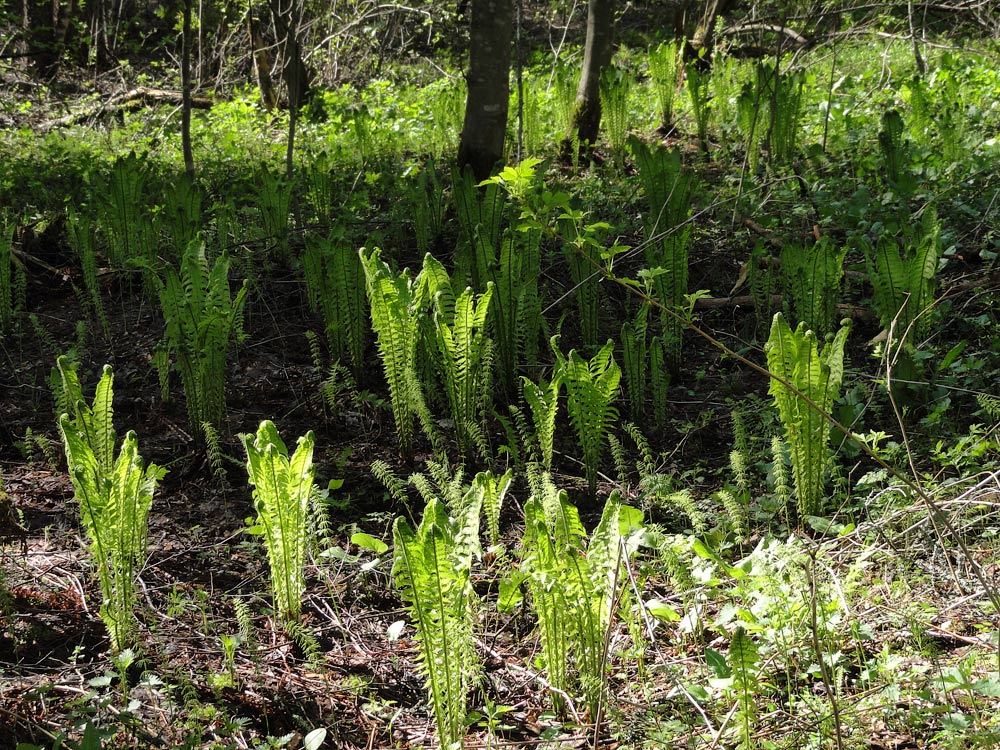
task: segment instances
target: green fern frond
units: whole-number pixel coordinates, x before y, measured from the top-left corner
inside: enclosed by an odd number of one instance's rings
[[[825,476],[829,468],[829,447],[830,424],[826,417],[838,397],[843,376],[843,355],[849,327],[846,323],[821,352],[818,347],[815,334],[802,323],[793,332],[779,312],[774,318],[771,334],[765,347],[769,370],[781,377],[809,399],[820,409],[819,413],[795,393],[773,378],[770,384],[770,391],[775,400],[790,447],[796,493],[801,517],[822,514]]]
[[[394,554],[393,576],[398,589],[417,631],[417,639],[420,645],[419,668],[424,677],[442,747],[461,746],[465,732],[466,698],[469,690],[478,680],[480,671],[473,632],[473,606],[475,594],[472,588],[469,564],[474,547],[472,537],[478,538],[478,515],[474,531],[470,515],[452,520],[440,501],[433,497],[426,506],[421,523],[415,531],[402,517],[393,524]]]
[[[380,459],[375,459],[370,466],[370,470],[373,475],[386,489],[394,500],[405,505],[408,499],[407,497],[406,484],[394,471],[386,462]]]
[[[313,478],[312,458],[316,438],[311,431],[298,439],[296,449],[291,457],[274,424],[267,419],[261,423],[255,436],[241,436],[247,456],[248,479],[253,488],[254,505],[263,533],[269,562],[276,612],[284,623],[298,621],[302,610],[302,598],[305,590],[304,575],[305,553],[309,538],[309,504]]]
[[[581,358],[575,350],[571,350],[568,357],[564,357],[553,340],[552,344],[557,360],[559,382],[565,385],[567,392],[567,411],[581,447],[589,489],[592,496],[596,491],[596,482],[605,434],[618,417],[618,412],[613,403],[618,394],[621,372],[613,357],[614,342],[610,340],[589,362]]]

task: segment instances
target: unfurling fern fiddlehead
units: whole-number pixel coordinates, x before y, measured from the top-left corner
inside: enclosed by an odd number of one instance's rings
[[[250,483],[253,487],[254,504],[265,541],[271,576],[275,610],[284,622],[297,622],[302,612],[302,600],[305,589],[304,576],[305,555],[308,539],[309,504],[313,478],[312,458],[315,440],[311,431],[299,439],[294,454],[289,458],[288,450],[273,423],[267,420],[260,423],[256,435],[243,435],[242,439],[247,456],[247,469]]]
[[[622,372],[613,357],[614,342],[610,340],[588,363],[573,349],[565,358],[552,340],[552,346],[557,359],[557,375],[559,382],[565,385],[567,392],[567,410],[582,451],[588,485],[591,495],[595,494],[598,469],[606,432],[618,418],[618,412],[613,403],[617,396]]]
[[[844,371],[843,365],[844,347],[849,331],[848,321],[820,352],[815,334],[802,323],[793,332],[780,313],[774,316],[770,337],[765,347],[769,370],[782,378],[810,400],[810,404],[777,380],[770,379],[770,392],[775,400],[789,445],[800,518],[824,512],[824,480],[830,461],[829,447],[830,423],[827,418],[839,393]]]

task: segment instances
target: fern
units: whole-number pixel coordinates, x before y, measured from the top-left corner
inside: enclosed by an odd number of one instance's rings
[[[397,502],[406,505],[408,500],[407,496],[406,483],[398,477],[391,467],[383,460],[377,459],[371,463],[369,468],[373,475],[387,490],[390,496]]]
[[[13,249],[14,223],[0,216],[0,337],[9,333],[13,327],[15,309],[14,300],[14,292],[12,284],[12,271],[14,263]]]
[[[757,717],[757,702],[760,685],[758,676],[759,664],[759,656],[757,646],[743,627],[737,627],[730,643],[729,660],[733,681],[733,689],[738,693],[738,705],[736,713],[736,726],[739,739],[737,747],[740,750],[750,750],[757,746],[753,734]]]
[[[650,76],[659,107],[660,127],[668,133],[673,127],[674,123],[674,100],[679,85],[680,61],[678,46],[672,42],[664,42],[648,52],[648,64]]]
[[[441,747],[462,747],[465,730],[466,698],[469,690],[479,680],[480,668],[476,652],[473,628],[473,608],[476,597],[471,584],[471,565],[481,554],[478,537],[479,511],[474,496],[459,515],[450,517],[439,499],[433,498],[427,503],[421,523],[415,530],[401,517],[393,525],[395,582],[416,629],[420,647],[419,668],[425,680]]]
[[[543,378],[536,383],[522,376],[522,395],[529,408],[534,428],[534,439],[533,444],[537,445],[539,459],[545,471],[551,471],[554,449],[554,442],[560,385],[559,377],[554,377],[550,383]]]
[[[930,329],[931,317],[926,312],[933,306],[938,262],[941,254],[940,239],[940,227],[935,209],[931,205],[924,211],[915,239],[902,254],[896,242],[887,236],[881,237],[874,249],[867,242],[863,244],[874,292],[873,299],[883,327],[894,331],[896,343],[921,338]],[[892,349],[898,345],[891,341]]]
[[[365,272],[359,255],[348,247],[341,231],[334,228],[326,238],[307,233],[303,261],[303,268],[310,307],[315,311],[321,312],[332,357],[346,363],[357,378],[365,363],[365,349],[367,333],[365,294]]]
[[[63,362],[61,368],[66,386],[67,398],[75,398],[73,417],[65,413],[58,419],[75,496],[81,510],[81,518],[94,557],[103,600],[99,612],[109,632],[113,652],[118,653],[135,643],[135,579],[146,553],[147,518],[155,488],[166,472],[153,464],[144,467],[138,452],[138,443],[134,431],[127,434],[119,451],[117,459],[113,459],[115,435],[112,425],[113,373],[106,365],[92,405],[87,406],[80,393],[74,370]]]
[[[781,262],[787,296],[786,313],[819,335],[832,332],[836,324],[836,307],[840,299],[844,260],[847,248],[836,249],[829,238],[825,237],[817,241],[810,249],[788,244],[782,251]]]
[[[668,402],[668,391],[671,380],[670,371],[667,365],[667,358],[662,336],[656,336],[651,339],[649,348],[650,366],[650,390],[653,407],[654,422],[657,428],[663,430],[667,424]]]
[[[417,251],[422,254],[429,252],[441,231],[445,207],[444,200],[444,190],[433,159],[429,159],[424,168],[420,169],[415,179],[408,186],[405,192],[408,215],[413,222]]]
[[[614,342],[610,340],[588,363],[573,349],[565,358],[552,340],[552,346],[558,362],[557,379],[567,389],[567,411],[582,450],[588,487],[591,495],[595,495],[597,475],[605,433],[618,418],[618,412],[613,403],[618,394],[621,372],[613,357]]]
[[[772,377],[769,390],[775,400],[789,445],[800,518],[823,514],[824,482],[830,463],[829,448],[830,423],[827,418],[839,393],[844,371],[843,366],[844,347],[849,331],[849,324],[845,324],[821,352],[817,346],[816,335],[802,323],[793,332],[780,313],[775,315],[769,339],[765,347],[770,371],[780,376],[819,408],[819,412],[795,393]]]
[[[415,390],[413,386],[419,328],[419,315],[416,284],[405,270],[400,275],[394,275],[380,257],[381,250],[375,248],[366,256],[363,248],[359,253],[365,273],[373,329],[376,335],[378,349],[389,391],[400,448],[405,456],[410,457],[413,451],[413,433],[416,416]]]
[[[108,334],[109,324],[98,279],[96,252],[96,237],[94,223],[92,217],[85,213],[78,213],[70,208],[66,218],[68,239],[79,260],[85,289],[93,312],[99,323],[104,334]]]
[[[471,277],[474,289],[482,289],[491,278],[486,259],[479,254],[482,249],[479,243],[484,243],[485,248],[499,248],[506,216],[507,202],[503,189],[496,183],[488,183],[482,186],[477,185],[469,170],[461,174],[453,174],[453,195],[460,234],[460,239],[455,255],[455,273],[458,278]]]
[[[482,494],[482,507],[486,522],[487,536],[492,550],[503,550],[503,544],[500,532],[500,518],[502,506],[513,481],[513,471],[509,469],[503,475],[496,477],[490,472],[482,472],[476,475],[473,481],[473,487]]]
[[[645,400],[649,366],[647,346],[647,327],[648,305],[642,304],[632,321],[624,324],[621,331],[621,337],[625,378],[629,402],[629,411],[631,419],[635,422],[641,421],[645,412]]]
[[[909,142],[904,138],[905,126],[903,119],[899,112],[894,109],[889,109],[882,116],[882,128],[878,136],[885,168],[886,181],[905,198],[910,196],[916,187],[916,181],[910,169],[911,156]]]
[[[533,496],[525,506],[526,529],[522,547],[522,562],[538,619],[544,662],[550,684],[559,690],[552,698],[558,711],[564,709],[562,697],[571,687],[568,668],[571,662],[576,664],[577,681],[592,716],[596,715],[604,698],[606,657],[604,645],[618,591],[621,569],[631,550],[622,548],[623,534],[641,524],[641,515],[635,510],[622,505],[616,492],[606,502],[600,523],[587,541],[577,510],[561,492],[551,500]]]
[[[305,552],[308,540],[309,501],[313,479],[312,457],[316,438],[311,431],[299,439],[294,454],[289,458],[288,450],[272,422],[266,420],[261,423],[255,436],[245,435],[241,437],[247,456],[248,479],[253,488],[254,505],[263,534],[268,557],[276,612],[285,623],[298,621],[301,615],[303,594],[305,590],[304,575]]]
[[[696,121],[698,140],[701,151],[706,157],[710,154],[709,133],[709,123],[711,116],[711,106],[709,95],[710,72],[699,69],[697,61],[687,64],[685,71],[685,77],[693,113]]]
[[[78,363],[64,354],[57,359],[57,370],[60,381],[60,389],[56,396],[56,405],[60,414],[69,414],[73,429],[77,432],[92,455],[102,476],[109,476],[114,466],[114,453],[117,437],[113,425],[113,370],[106,364],[96,388],[93,403],[87,406],[77,374]],[[70,466],[71,473],[75,470]]]
[[[489,360],[490,343],[486,333],[487,317],[494,289],[493,283],[489,282],[484,293],[476,298],[471,288],[466,288],[457,299],[452,299],[449,284],[446,291],[442,288],[434,296],[434,320],[438,357],[443,373],[443,378],[460,452],[465,457],[472,458],[474,447],[484,442],[483,415],[489,399],[491,381],[489,369],[485,365]]]
[[[649,146],[633,136],[630,144],[647,198],[648,210],[644,217],[645,245],[645,258],[654,293],[664,310],[661,320],[664,327],[664,352],[667,365],[674,374],[679,371],[682,335],[686,327],[685,300],[688,290],[688,247],[693,227],[687,221],[697,186],[696,178],[683,168],[679,150],[668,150],[661,145]]]
[[[148,188],[149,174],[143,159],[132,152],[126,157],[119,157],[112,166],[111,173],[98,185],[98,193],[109,199],[98,202],[98,222],[107,242],[108,256],[113,267],[120,269],[139,267],[143,269],[144,283],[149,294],[155,291],[156,250],[157,245],[155,228],[149,208],[154,202]]]
[[[175,253],[181,253],[193,241],[197,238],[198,233],[204,222],[203,215],[203,191],[184,171],[178,174],[172,175],[167,187],[164,203],[156,215],[157,224],[166,232],[170,239],[170,243]]]
[[[253,196],[259,213],[261,223],[260,230],[263,240],[274,248],[276,257],[283,262],[289,258],[289,246],[288,242],[293,191],[287,182],[283,174],[271,171],[267,166],[262,165],[255,170],[252,183],[256,189]]]
[[[227,256],[222,256],[209,266],[203,241],[197,240],[189,245],[182,257],[179,270],[168,265],[163,282],[158,282],[161,307],[166,324],[163,341],[164,350],[173,357],[174,367],[180,374],[190,422],[200,442],[205,440],[201,425],[206,422],[218,428],[221,424],[225,405],[225,378],[229,346],[239,330],[247,288],[246,281],[235,295],[231,295],[228,276],[229,262]]]
[[[599,93],[601,104],[601,110],[609,145],[612,151],[620,160],[624,159],[629,122],[628,102],[631,89],[632,75],[610,64],[601,73],[599,85]]]

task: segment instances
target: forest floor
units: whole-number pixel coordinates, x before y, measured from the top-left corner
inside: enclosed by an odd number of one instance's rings
[[[362,748],[427,746],[434,743],[411,630],[394,639],[392,624],[406,618],[390,580],[391,560],[351,546],[350,537],[358,529],[388,541],[393,517],[418,513],[395,502],[368,471],[373,458],[389,460],[402,476],[421,467],[421,455],[408,467],[398,457],[389,409],[373,394],[341,399],[334,414],[319,395],[323,375],[312,362],[304,332],[316,328],[299,285],[273,278],[260,288],[248,308],[247,327],[254,333],[232,364],[227,393],[229,431],[222,482],[193,444],[180,394],[163,404],[151,358],[162,326],[153,308],[119,279],[108,276],[110,331],[94,334],[77,352],[91,384],[105,361],[115,369],[115,425],[139,431],[142,456],[170,470],[156,494],[149,524],[149,557],[141,575],[141,643],[133,665],[110,666],[107,635],[95,609],[99,598],[54,423],[52,395],[46,381],[57,353],[76,340],[81,307],[67,278],[33,276],[29,288],[30,306],[44,330],[5,343],[0,423],[8,436],[2,452],[3,484],[19,516],[0,558],[8,591],[0,640],[0,747],[56,746],[62,737],[80,738],[87,726],[100,728],[108,747],[293,747],[314,727],[327,728],[327,747]],[[588,723],[560,722],[548,711],[545,686],[535,667],[538,651],[530,617],[523,613],[484,616],[480,632],[486,679],[472,702],[482,717],[471,727],[467,745],[581,747],[658,747],[657,726],[674,746],[700,746],[699,708],[678,698],[678,685],[698,681],[697,655],[719,643],[717,634],[661,639],[650,648],[648,664],[617,665],[609,681],[613,704],[600,731]],[[275,419],[287,441],[312,429],[317,432],[317,483],[344,480],[330,495],[330,534],[309,568],[303,638],[290,638],[268,612],[267,564],[259,540],[244,533],[253,510],[235,434],[252,431],[261,419]],[[899,573],[907,591],[853,615],[870,636],[847,667],[856,674],[886,649],[927,668],[982,658],[988,646],[978,633],[988,624],[978,599],[956,580],[976,589],[965,560],[937,547],[929,529],[921,525],[921,542],[891,563],[913,566],[918,575]],[[718,487],[732,441],[727,397],[767,392],[763,380],[699,346],[691,346],[690,371],[671,388],[676,436],[662,466],[700,494]],[[932,747],[900,707],[870,716],[852,710],[851,746],[881,750]],[[758,731],[776,747],[813,733],[817,719],[795,715],[790,707],[776,710]],[[847,568],[855,555],[891,552],[892,539],[866,551],[850,536],[829,555]],[[752,313],[729,309],[711,313],[729,331],[748,324]],[[652,576],[642,596],[677,600],[665,577]],[[860,679],[841,696],[846,706],[860,707],[867,691]],[[991,551],[973,550],[991,581],[999,574]],[[494,597],[497,583],[487,570],[475,582],[481,596]],[[715,274],[728,263],[712,249],[700,261]],[[996,487],[985,484],[976,500],[995,504]],[[517,513],[513,502],[506,523],[516,547]],[[671,525],[670,510],[661,508],[648,519]],[[228,658],[222,641],[237,635],[241,640]],[[613,643],[625,638],[624,623],[609,634]],[[598,508],[580,508],[591,527]],[[856,477],[869,468],[860,462],[847,472]],[[892,586],[884,574],[872,586]],[[761,537],[745,543],[747,554]],[[487,706],[503,708],[490,718]]]

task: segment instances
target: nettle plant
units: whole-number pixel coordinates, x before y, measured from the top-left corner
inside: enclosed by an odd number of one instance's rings
[[[63,398],[70,411],[60,415],[58,423],[65,449],[70,476],[95,564],[102,595],[99,613],[109,633],[112,651],[117,654],[135,644],[137,631],[135,581],[146,555],[147,537],[147,519],[155,488],[167,471],[152,463],[145,467],[139,454],[136,434],[132,430],[127,433],[115,458],[116,434],[113,427],[113,372],[109,366],[105,366],[91,405],[86,405],[74,365],[64,357],[60,357],[57,364],[61,379]]]
[[[793,331],[780,312],[774,316],[770,336],[765,346],[769,370],[792,386],[797,393],[775,378],[771,378],[769,390],[775,401],[789,446],[800,519],[821,515],[826,511],[824,485],[826,476],[831,464],[831,453],[828,445],[831,427],[828,417],[839,394],[844,372],[843,364],[844,348],[849,331],[849,320],[845,320],[837,334],[820,350],[816,335],[802,323]]]
[[[246,280],[234,297],[231,293],[228,276],[229,262],[225,255],[221,256],[210,266],[206,256],[204,242],[198,238],[188,245],[180,262],[180,270],[167,266],[164,281],[158,281],[161,307],[166,324],[161,349],[165,354],[158,359],[159,366],[164,367],[173,358],[173,368],[179,372],[185,396],[189,420],[200,443],[204,440],[204,424],[208,424],[217,429],[221,425],[225,404],[225,378],[229,345],[242,329],[242,314],[247,288]],[[161,380],[165,380],[165,373],[161,373]]]

